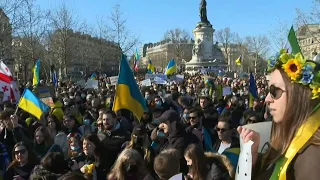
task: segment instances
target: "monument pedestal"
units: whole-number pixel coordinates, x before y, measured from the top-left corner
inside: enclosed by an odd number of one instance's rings
[[[208,68],[222,66],[220,67],[225,67],[224,59],[219,55],[218,57],[215,53],[216,49],[216,48],[213,43],[213,34],[215,30],[211,26],[210,22],[204,23],[206,22],[201,22],[199,23],[198,23],[196,28],[193,30],[193,34],[195,39],[195,43],[192,52],[192,58],[188,63],[187,61],[186,66],[187,72],[193,73],[197,71],[202,68]]]

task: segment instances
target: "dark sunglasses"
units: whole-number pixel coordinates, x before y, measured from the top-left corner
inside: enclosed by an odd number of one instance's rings
[[[280,98],[285,91],[280,88],[273,85],[272,84],[269,88],[269,92],[272,99],[276,99],[275,100]]]
[[[196,119],[198,117],[190,117],[189,115],[188,119]]]
[[[23,150],[15,151],[14,150],[14,154],[17,155],[20,153],[21,154],[25,154],[27,150],[25,149],[21,149]]]
[[[223,132],[221,133],[228,131],[228,129],[220,128],[216,128],[217,133],[218,132]]]

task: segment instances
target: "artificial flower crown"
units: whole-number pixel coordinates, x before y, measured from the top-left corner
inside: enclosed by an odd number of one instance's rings
[[[316,63],[312,61],[308,61],[304,59],[301,53],[295,54],[290,54],[284,49],[282,49],[278,55],[272,59],[268,61],[268,67],[267,72],[271,72],[277,68],[282,68],[287,74],[291,80],[292,82],[302,84],[311,88],[312,90],[312,99],[315,99],[320,97],[320,71],[316,69],[317,64]]]

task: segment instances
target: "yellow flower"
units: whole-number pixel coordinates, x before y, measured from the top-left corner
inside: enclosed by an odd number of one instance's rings
[[[311,86],[312,90],[312,95],[313,93],[312,99],[314,99],[319,98],[320,94],[320,87],[318,86]]]
[[[289,59],[286,63],[282,65],[282,66],[284,70],[291,79],[291,80],[296,81],[301,75],[301,71],[303,66],[304,65],[300,63],[298,59]]]
[[[85,169],[85,173],[88,174],[92,174],[95,168],[95,165],[93,164],[89,164],[91,165],[86,165]]]

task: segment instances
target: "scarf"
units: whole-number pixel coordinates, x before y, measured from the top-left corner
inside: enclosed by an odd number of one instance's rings
[[[288,149],[285,154],[285,156],[279,159],[276,163],[274,170],[270,179],[271,180],[286,180],[286,173],[289,166],[292,161],[296,155],[311,138],[316,132],[319,129],[320,125],[319,116],[320,118],[320,109],[317,109],[320,107],[320,103],[314,110],[312,114],[303,125],[299,128]]]

